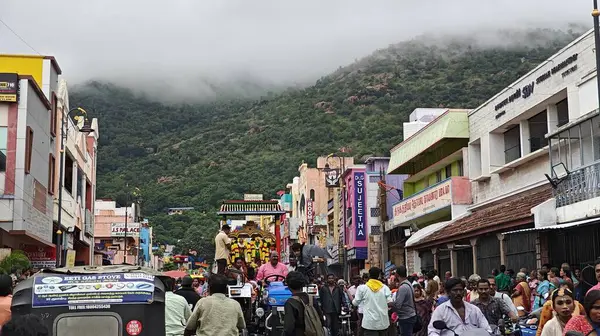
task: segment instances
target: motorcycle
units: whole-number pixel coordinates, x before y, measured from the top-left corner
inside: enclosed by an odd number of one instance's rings
[[[281,335],[283,328],[284,307],[285,303],[292,295],[292,293],[284,283],[285,277],[278,275],[270,275],[265,278],[263,282],[267,285],[262,290],[262,307],[257,308],[256,316],[266,316],[264,323],[258,323],[265,326],[267,335]],[[313,296],[315,300],[318,299],[318,287],[312,283],[303,288],[303,292],[307,293],[308,295]],[[272,277],[276,281],[269,281]]]
[[[340,334],[343,336],[352,336],[351,311],[348,308],[344,307],[341,312],[339,317],[341,321],[340,328]]]

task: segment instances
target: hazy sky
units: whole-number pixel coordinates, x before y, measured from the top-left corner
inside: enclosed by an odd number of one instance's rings
[[[0,0],[0,18],[14,30],[39,53],[56,56],[65,76],[72,83],[94,78],[126,80],[130,83],[169,82],[176,78],[197,78],[201,76],[224,80],[241,76],[249,76],[273,82],[306,83],[389,44],[399,42],[426,32],[457,32],[472,35],[485,28],[546,27],[560,28],[569,22],[591,24],[592,1],[538,0],[361,0],[171,0]],[[0,23],[0,53],[35,53],[4,26]]]

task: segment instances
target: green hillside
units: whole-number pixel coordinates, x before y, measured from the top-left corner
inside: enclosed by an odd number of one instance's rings
[[[521,32],[519,36],[523,41],[531,41],[527,47],[494,48],[480,49],[473,41],[457,40],[435,41],[423,38],[390,46],[320,79],[312,86],[276,94],[270,93],[256,101],[232,100],[198,104],[164,105],[136,95],[126,89],[107,83],[91,82],[72,92],[71,104],[82,105],[100,119],[100,137],[97,198],[112,197],[123,203],[125,198],[126,183],[140,188],[143,213],[152,217],[159,241],[172,243],[186,237],[181,243],[186,245],[202,243],[188,241],[191,235],[197,236],[204,232],[209,236],[215,228],[214,212],[221,199],[238,198],[245,192],[258,193],[273,196],[297,175],[297,167],[303,160],[313,165],[317,156],[334,152],[342,147],[351,148],[350,154],[358,158],[364,155],[389,155],[389,149],[402,140],[402,124],[415,107],[474,108],[538,64],[579,35],[579,33],[544,30]],[[199,212],[183,216],[163,216],[166,207],[194,206]]]

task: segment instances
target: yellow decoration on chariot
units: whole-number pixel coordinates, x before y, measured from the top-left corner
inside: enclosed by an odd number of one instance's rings
[[[240,252],[240,250],[239,246],[236,240],[234,240],[231,245],[231,253],[230,260],[231,258],[231,263],[233,263],[237,255],[238,256]]]

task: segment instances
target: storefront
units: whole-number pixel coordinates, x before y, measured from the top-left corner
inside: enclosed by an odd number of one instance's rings
[[[491,270],[503,264],[508,268],[518,269],[524,267],[531,269],[536,268],[538,258],[539,241],[535,235],[515,236],[505,235],[501,233],[511,230],[533,227],[534,221],[531,209],[550,198],[551,191],[549,186],[543,186],[480,208],[452,221],[445,222],[434,225],[424,232],[417,234],[407,240],[407,258],[412,258],[413,271],[437,269],[440,274],[450,270],[453,275],[469,277],[472,273],[489,274]]]

